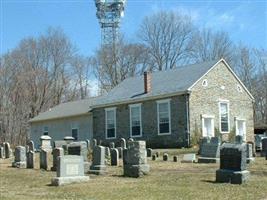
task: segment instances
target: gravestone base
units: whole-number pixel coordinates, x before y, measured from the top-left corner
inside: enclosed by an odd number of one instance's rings
[[[219,163],[220,159],[219,158],[215,158],[203,157],[198,157],[198,163]]]
[[[148,174],[150,170],[150,166],[147,164],[142,164],[140,165],[126,165],[122,166],[124,167],[124,176],[131,177],[135,177],[135,178],[143,176]]]
[[[247,162],[248,164],[254,162],[255,160],[255,158],[251,157],[252,158],[247,158]]]
[[[90,168],[89,173],[98,175],[102,175],[106,173],[106,166],[104,165],[93,165],[95,166],[91,165]]]
[[[24,162],[12,162],[12,167],[19,168],[27,168],[27,164],[26,161]]]
[[[221,169],[220,169],[216,171],[216,182],[223,183],[240,184],[241,184],[247,181],[249,177],[250,173],[250,172],[246,170],[240,171],[236,171]]]
[[[76,176],[74,177],[56,177],[51,179],[51,185],[55,186],[59,186],[73,183],[85,182],[89,181],[89,177],[87,176]]]

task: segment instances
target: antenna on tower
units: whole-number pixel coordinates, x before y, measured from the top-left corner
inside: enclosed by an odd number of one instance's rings
[[[101,28],[101,43],[102,47],[105,46],[110,46],[114,47],[118,39],[118,32],[120,25],[121,18],[124,16],[124,10],[126,2],[126,0],[95,0],[95,4],[97,9],[96,15],[99,20],[99,21]]]

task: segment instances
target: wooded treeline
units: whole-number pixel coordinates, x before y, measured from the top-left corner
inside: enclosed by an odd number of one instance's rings
[[[93,55],[79,55],[75,47],[61,29],[49,28],[47,32],[36,38],[27,38],[22,40],[15,49],[1,56],[0,71],[0,140],[9,141],[14,144],[26,142],[28,130],[28,120],[42,112],[62,102],[80,99],[88,98],[95,78],[98,80],[100,93],[106,92],[128,77],[141,74],[145,71],[169,70],[186,64],[225,58],[230,64],[243,82],[255,97],[255,123],[267,123],[267,50],[248,47],[242,44],[236,44],[232,42],[228,33],[221,31],[215,31],[205,28],[200,29],[193,24],[189,16],[179,14],[169,11],[161,11],[144,18],[134,42],[129,42],[121,36],[118,43],[110,48],[101,48]]]

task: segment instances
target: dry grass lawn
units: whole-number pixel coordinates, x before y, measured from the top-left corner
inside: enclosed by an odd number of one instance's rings
[[[172,156],[169,162],[162,162],[162,156],[160,159],[156,161],[149,160],[151,171],[150,175],[140,178],[127,178],[122,176],[123,172],[122,166],[118,167],[108,167],[108,173],[103,176],[90,175],[90,181],[86,183],[80,183],[58,187],[50,186],[51,177],[55,177],[55,172],[39,170],[40,169],[19,169],[11,168],[11,160],[0,160],[0,200],[39,200],[50,199],[57,200],[61,199],[72,200],[96,200],[109,199],[120,200],[125,199],[129,200],[136,199],[152,200],[196,199],[249,199],[262,200],[267,199],[267,161],[262,158],[257,158],[255,162],[248,167],[251,172],[250,180],[244,185],[219,184],[214,182],[215,178],[215,172],[218,168],[218,164],[187,164],[178,162],[178,163],[172,162]],[[168,150],[171,155],[178,154],[181,160],[182,154],[189,150]],[[162,150],[163,153],[167,150]]]

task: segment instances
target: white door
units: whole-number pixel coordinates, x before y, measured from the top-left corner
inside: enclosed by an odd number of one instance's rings
[[[237,118],[236,123],[236,135],[238,135],[242,136],[244,141],[246,141],[246,124],[245,120],[238,120]]]
[[[202,120],[202,136],[205,137],[214,137],[214,120],[213,118],[203,117]]]

